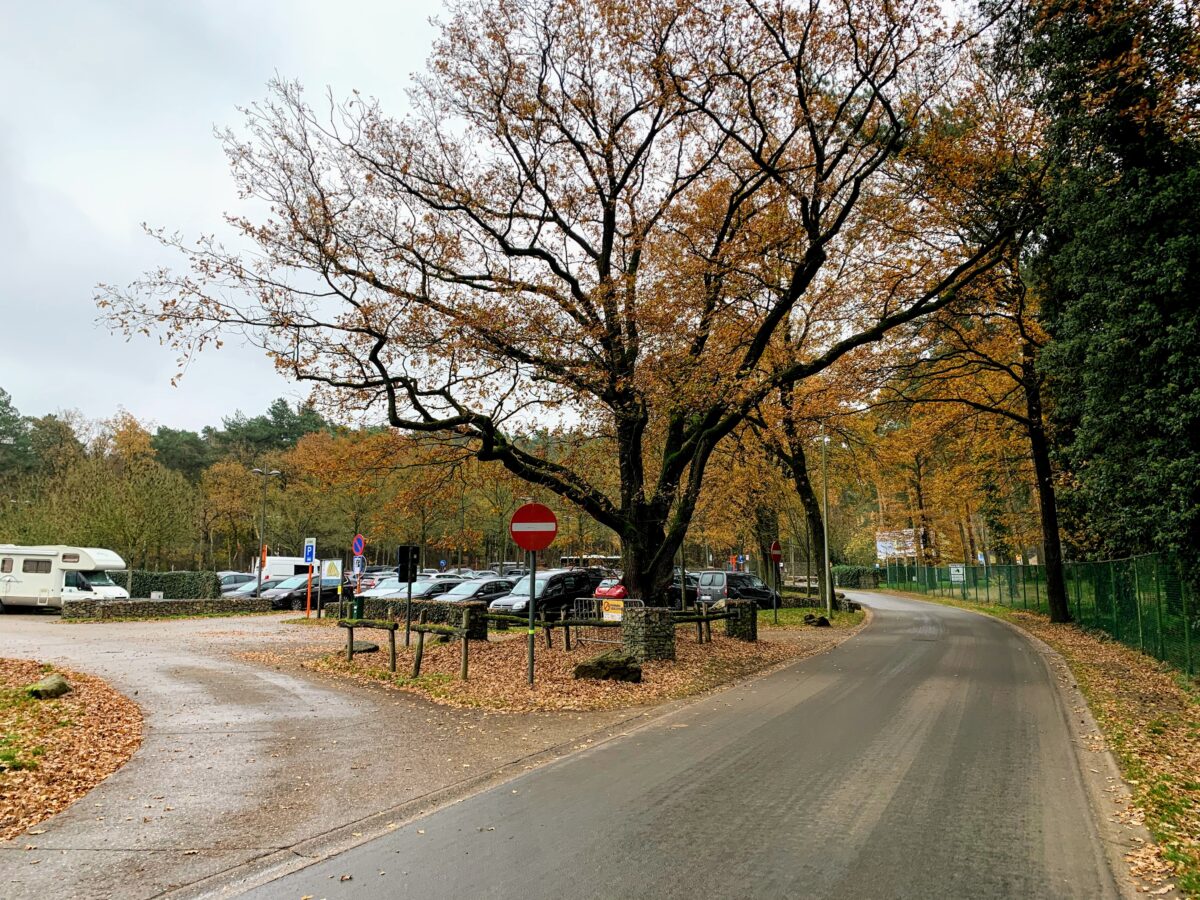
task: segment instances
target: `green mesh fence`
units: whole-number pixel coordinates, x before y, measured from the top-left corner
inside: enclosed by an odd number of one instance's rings
[[[1149,555],[1129,559],[1065,564],[1064,571],[1069,605],[1074,621],[1085,627],[1101,630],[1129,646],[1172,664],[1191,675],[1196,673],[1197,640],[1200,636],[1200,614],[1193,589],[1182,579],[1178,562],[1168,557]],[[1049,614],[1043,565],[935,566],[892,563],[885,565],[881,586],[985,604],[995,604]]]

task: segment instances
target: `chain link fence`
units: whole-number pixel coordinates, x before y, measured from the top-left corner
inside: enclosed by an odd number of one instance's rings
[[[1069,606],[1074,620],[1083,627],[1099,629],[1131,647],[1173,665],[1191,675],[1195,674],[1200,652],[1200,613],[1193,588],[1183,580],[1178,562],[1168,556],[1148,555],[1127,559],[1063,564]],[[930,566],[889,562],[882,571],[882,586],[983,604],[995,604],[1049,614],[1044,565]]]

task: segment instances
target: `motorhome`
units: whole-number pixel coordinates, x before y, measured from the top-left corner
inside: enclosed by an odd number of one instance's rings
[[[266,564],[263,570],[263,579],[276,578],[286,578],[296,575],[309,573],[309,566],[302,557],[268,556],[266,558]],[[258,564],[257,558],[251,567],[251,573],[257,580]]]
[[[61,608],[64,599],[128,599],[129,594],[114,581],[110,573],[127,568],[123,559],[112,550],[58,545],[50,546],[20,546],[0,544],[0,611],[6,606],[34,606]]]

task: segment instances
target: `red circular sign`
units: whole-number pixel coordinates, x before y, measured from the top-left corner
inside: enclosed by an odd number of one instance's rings
[[[553,512],[543,504],[530,503],[522,506],[514,512],[510,525],[510,533],[515,543],[524,550],[531,551],[543,550],[552,543],[557,533],[557,520]]]
[[[782,548],[780,542],[777,540],[772,542],[770,549],[770,557],[772,561],[777,563],[781,561],[782,557]]]

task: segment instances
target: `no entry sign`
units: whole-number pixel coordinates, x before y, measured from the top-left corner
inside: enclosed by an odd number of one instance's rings
[[[770,557],[772,561],[777,563],[781,561],[782,557],[782,548],[779,540],[772,541],[770,548]]]
[[[543,504],[529,502],[515,511],[510,524],[510,533],[516,545],[527,551],[538,551],[547,548],[553,541],[557,533],[557,520],[553,512]]]

